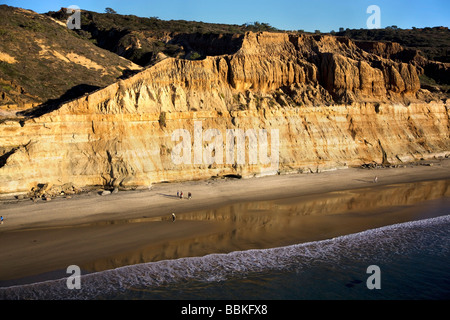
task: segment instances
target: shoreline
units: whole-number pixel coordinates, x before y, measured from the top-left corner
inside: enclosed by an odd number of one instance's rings
[[[57,198],[49,202],[18,201],[0,204],[1,215],[5,218],[4,224],[0,226],[0,239],[2,243],[0,274],[0,285],[44,274],[53,272],[71,264],[79,264],[83,269],[102,270],[110,267],[111,263],[132,264],[153,260],[164,260],[179,256],[191,256],[227,251],[227,244],[220,248],[217,238],[218,234],[230,232],[229,223],[221,224],[216,220],[224,215],[220,210],[226,206],[237,205],[237,210],[254,201],[274,201],[278,203],[299,199],[306,202],[323,199],[347,192],[364,194],[365,190],[383,191],[389,195],[388,189],[397,184],[403,184],[450,179],[450,160],[435,160],[432,166],[410,166],[398,168],[367,169],[353,168],[318,173],[281,175],[247,179],[224,179],[161,184],[153,186],[151,190],[121,192],[105,196],[82,194],[69,199]],[[331,216],[324,215],[307,221],[308,225],[304,240],[316,240],[324,224],[334,220],[344,224],[344,216],[335,215]],[[255,233],[255,240],[243,237],[237,239],[236,247],[265,246],[266,233]],[[384,220],[384,212],[373,214],[372,223],[379,225],[390,222]],[[191,200],[175,198],[178,190],[194,195]],[[208,211],[208,219],[190,217],[198,211]],[[251,219],[264,219],[264,211],[252,213]],[[285,230],[276,225],[276,235],[282,235]],[[347,232],[343,226],[334,235],[342,235]],[[174,224],[171,220],[172,211],[178,216]],[[287,232],[284,241],[288,241],[294,233]],[[379,177],[378,183],[373,182],[374,175]],[[355,231],[366,226],[353,226]],[[195,244],[187,245],[188,240],[194,240]],[[292,221],[283,228],[290,229]],[[326,206],[337,206],[330,201]],[[306,220],[297,225],[300,229]],[[68,276],[60,272],[59,277]],[[319,206],[312,202],[312,208]]]
[[[150,189],[125,191],[103,196],[96,192],[76,194],[70,198],[58,197],[48,201],[39,200],[35,202],[28,199],[22,200],[0,200],[0,210],[5,222],[0,227],[0,232],[24,229],[70,226],[106,221],[146,218],[169,217],[172,212],[179,213],[221,206],[231,202],[240,202],[286,198],[326,193],[336,191],[381,186],[391,184],[446,179],[450,177],[450,159],[437,159],[420,162],[393,168],[353,168],[339,169],[317,173],[295,173],[242,179],[232,178],[223,178],[204,180],[196,180],[155,184]],[[177,199],[176,194],[179,190],[184,192],[184,199]],[[194,195],[190,201],[186,196],[189,191]],[[379,179],[377,183],[372,183],[375,176]]]

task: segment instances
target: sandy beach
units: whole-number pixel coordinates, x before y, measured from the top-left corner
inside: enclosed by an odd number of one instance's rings
[[[347,216],[332,215],[330,209],[340,210],[340,206],[348,207],[348,201],[341,204],[336,199],[338,194],[358,194],[362,196],[370,190],[379,190],[388,199],[395,184],[450,180],[450,160],[444,159],[394,168],[366,169],[352,168],[313,174],[291,174],[248,179],[221,179],[159,184],[148,190],[128,191],[102,196],[97,193],[81,194],[68,198],[56,198],[51,201],[5,200],[0,203],[0,213],[4,218],[4,222],[0,227],[0,240],[2,247],[0,254],[0,287],[26,282],[28,278],[35,280],[67,276],[63,272],[69,265],[76,264],[88,273],[124,265],[189,256],[196,256],[212,253],[284,245],[339,235],[415,218],[412,214],[386,218],[388,210],[380,205],[373,204],[374,208],[368,208],[369,200],[362,198],[358,212],[371,211],[371,215],[360,222],[346,222]],[[312,213],[306,220],[293,215],[292,206],[287,209],[293,198],[304,207],[308,205]],[[274,207],[284,209],[287,219],[274,222],[270,213]],[[234,233],[233,245],[220,241],[225,233]],[[438,196],[449,197],[448,182],[442,185]],[[256,208],[246,204],[263,200],[269,205]],[[182,200],[176,197],[178,191],[183,191],[185,196]],[[235,227],[242,221],[249,223],[246,227]],[[330,228],[330,223],[341,224],[339,228]],[[176,213],[176,221],[172,222],[171,213]],[[408,201],[411,189],[403,197]],[[188,192],[192,192],[192,199],[187,199]],[[373,182],[376,175],[379,182]]]

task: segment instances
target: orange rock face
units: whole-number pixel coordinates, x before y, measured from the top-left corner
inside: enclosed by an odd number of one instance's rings
[[[21,121],[11,120],[0,123],[0,193],[26,192],[38,184],[61,185],[71,183],[79,187],[98,185],[120,187],[144,187],[156,182],[201,179],[231,174],[251,177],[264,173],[268,166],[259,161],[255,164],[248,161],[252,144],[247,141],[243,151],[247,159],[244,164],[195,163],[177,164],[173,162],[173,152],[180,141],[172,139],[174,131],[182,129],[190,134],[192,147],[195,136],[201,138],[202,154],[218,154],[218,136],[226,137],[228,130],[266,130],[270,150],[272,133],[278,132],[278,164],[270,173],[313,172],[373,162],[398,163],[435,156],[446,156],[450,151],[448,102],[433,98],[421,89],[415,66],[389,60],[363,50],[347,39],[328,36],[292,36],[287,34],[249,33],[244,37],[241,48],[234,54],[208,57],[200,62],[168,58],[126,80],[122,80],[96,92],[64,104],[53,110],[33,110]],[[201,122],[203,133],[194,132],[196,122]],[[213,137],[206,135],[209,129],[216,130]],[[256,146],[260,149],[263,141],[258,140]]]

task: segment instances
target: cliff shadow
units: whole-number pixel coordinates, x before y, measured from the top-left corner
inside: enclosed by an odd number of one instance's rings
[[[14,148],[9,151],[4,153],[4,154],[0,156],[0,168],[4,167],[5,166],[8,159],[11,155],[15,153],[17,149],[15,148]]]
[[[85,84],[81,84],[71,88],[58,98],[49,100],[42,104],[30,109],[18,112],[17,115],[29,118],[36,118],[56,110],[60,108],[62,104],[67,102],[78,98],[82,96],[94,92],[102,87],[91,85]]]
[[[181,46],[186,54],[186,57],[193,59],[194,54],[198,55],[202,58],[208,56],[231,55],[236,53],[242,46],[244,38],[244,35],[238,34],[228,34],[210,33],[206,34],[198,33],[193,33],[191,34],[179,34],[174,36],[169,43],[174,45]]]
[[[142,72],[142,70],[134,70],[126,69],[122,71],[122,75],[117,78],[119,80],[124,80],[129,78],[139,73],[140,72]]]

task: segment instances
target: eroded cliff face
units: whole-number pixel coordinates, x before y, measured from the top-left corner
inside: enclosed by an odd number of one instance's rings
[[[241,48],[235,54],[210,57],[200,61],[191,61],[168,58],[126,80],[122,80],[105,88],[62,105],[56,110],[45,113],[35,109],[20,121],[12,120],[0,123],[0,193],[27,192],[38,184],[90,186],[145,187],[157,182],[199,179],[228,175],[254,176],[266,173],[312,172],[373,162],[393,164],[450,153],[448,102],[434,98],[429,92],[421,90],[416,69],[412,65],[395,62],[364,51],[348,39],[328,36],[290,36],[286,34],[249,33],[243,39]],[[227,130],[252,130],[264,139],[245,144],[245,164],[226,162]],[[191,152],[182,164],[174,160],[174,151],[180,150],[180,129],[190,135],[183,152]],[[263,156],[276,156],[278,163],[263,164]],[[253,146],[259,151],[256,164],[249,160]],[[214,162],[204,160],[216,157]],[[200,150],[200,158],[194,155]],[[279,142],[277,149],[272,146]]]

